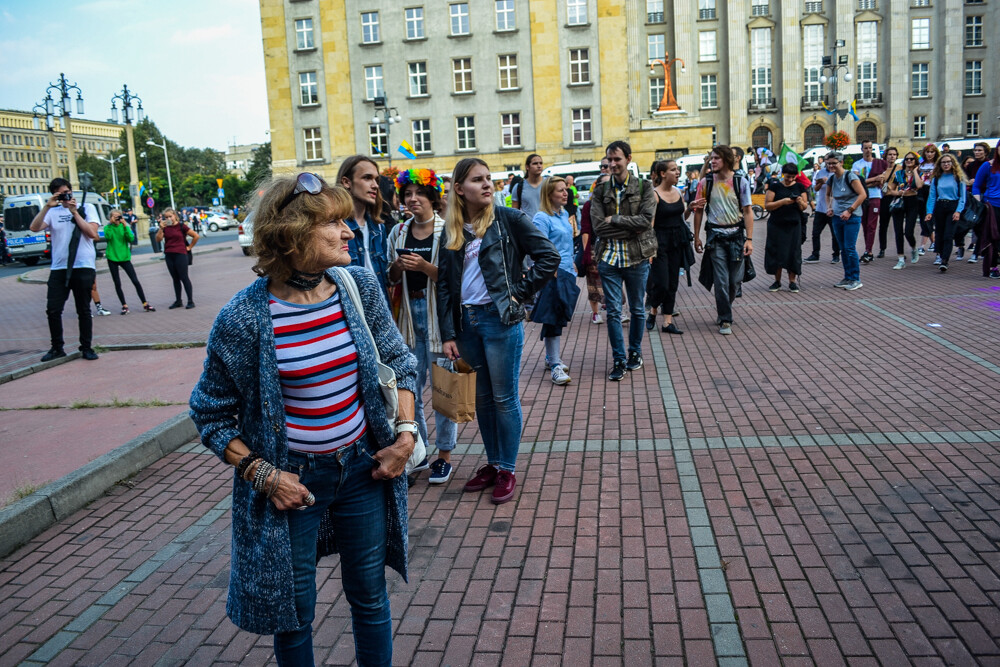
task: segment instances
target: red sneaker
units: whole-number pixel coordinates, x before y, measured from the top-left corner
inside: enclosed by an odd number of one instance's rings
[[[514,473],[504,470],[500,470],[497,475],[495,482],[495,487],[492,494],[492,500],[493,504],[502,504],[507,502],[512,499],[515,490],[516,482]]]
[[[498,477],[497,469],[488,464],[482,467],[477,471],[476,475],[465,484],[464,491],[469,492],[480,491],[494,485]]]

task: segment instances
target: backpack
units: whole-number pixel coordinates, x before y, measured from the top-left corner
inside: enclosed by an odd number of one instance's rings
[[[739,194],[741,191],[741,183],[747,178],[738,172],[740,171],[733,171],[734,188],[737,193],[737,198],[739,201]],[[714,178],[706,178],[706,184],[704,192],[704,197],[706,200],[706,207],[710,200],[711,194],[714,184]],[[748,188],[749,186],[749,180],[746,181]]]

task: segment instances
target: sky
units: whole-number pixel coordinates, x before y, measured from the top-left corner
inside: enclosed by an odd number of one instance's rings
[[[85,107],[84,119],[109,120],[112,96],[121,91],[124,84],[142,99],[145,112],[167,137],[183,146],[224,150],[228,145],[266,142],[269,128],[259,7],[256,0],[0,0],[0,108],[28,111],[43,100],[49,83],[57,83],[61,71],[82,89]]]

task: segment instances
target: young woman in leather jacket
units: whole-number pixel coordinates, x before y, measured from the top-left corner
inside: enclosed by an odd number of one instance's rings
[[[518,381],[524,338],[525,302],[555,275],[560,257],[552,243],[518,210],[495,206],[489,166],[479,158],[465,158],[456,165],[439,256],[438,289],[438,313],[444,354],[451,360],[461,356],[477,371],[477,417],[488,461],[464,487],[469,492],[495,487],[492,496],[493,504],[508,502],[513,496],[516,483],[514,473],[522,427],[522,417]],[[535,263],[525,272],[521,266],[526,255]]]

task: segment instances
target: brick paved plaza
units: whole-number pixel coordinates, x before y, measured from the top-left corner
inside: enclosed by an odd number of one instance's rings
[[[842,270],[825,262],[805,267],[801,294],[768,293],[766,275],[745,286],[732,337],[716,334],[713,298],[696,282],[678,293],[680,337],[654,332],[643,341],[645,367],[618,384],[604,381],[610,362],[605,325],[591,325],[584,301],[563,341],[573,384],[556,388],[543,370],[538,325],[528,325],[521,375],[525,420],[515,502],[493,507],[487,494],[462,494],[462,483],[484,459],[475,423],[460,428],[456,475],[448,485],[429,487],[423,475],[410,494],[410,582],[389,573],[395,637],[394,662],[401,665],[777,665],[1000,665],[1000,410],[1000,282],[982,279],[979,266],[960,263],[940,276],[929,255],[902,271],[891,271],[892,258],[862,268],[863,289],[852,293],[832,288]],[[271,639],[240,632],[225,618],[231,471],[194,442],[162,460],[0,561],[0,664],[258,665],[272,662]],[[228,296],[252,278],[236,247],[195,259],[196,310],[105,318],[95,322],[96,343],[204,339],[211,320]],[[32,359],[46,348],[42,287],[1,280],[5,321],[0,360]],[[319,663],[348,664],[354,659],[349,610],[340,590],[338,560],[321,562],[315,641]],[[166,305],[169,286],[162,263],[138,269],[153,302]],[[83,379],[98,366],[73,360]],[[67,317],[67,340],[72,342],[76,325]],[[106,275],[105,301],[115,301]],[[756,254],[764,251],[762,224]]]

